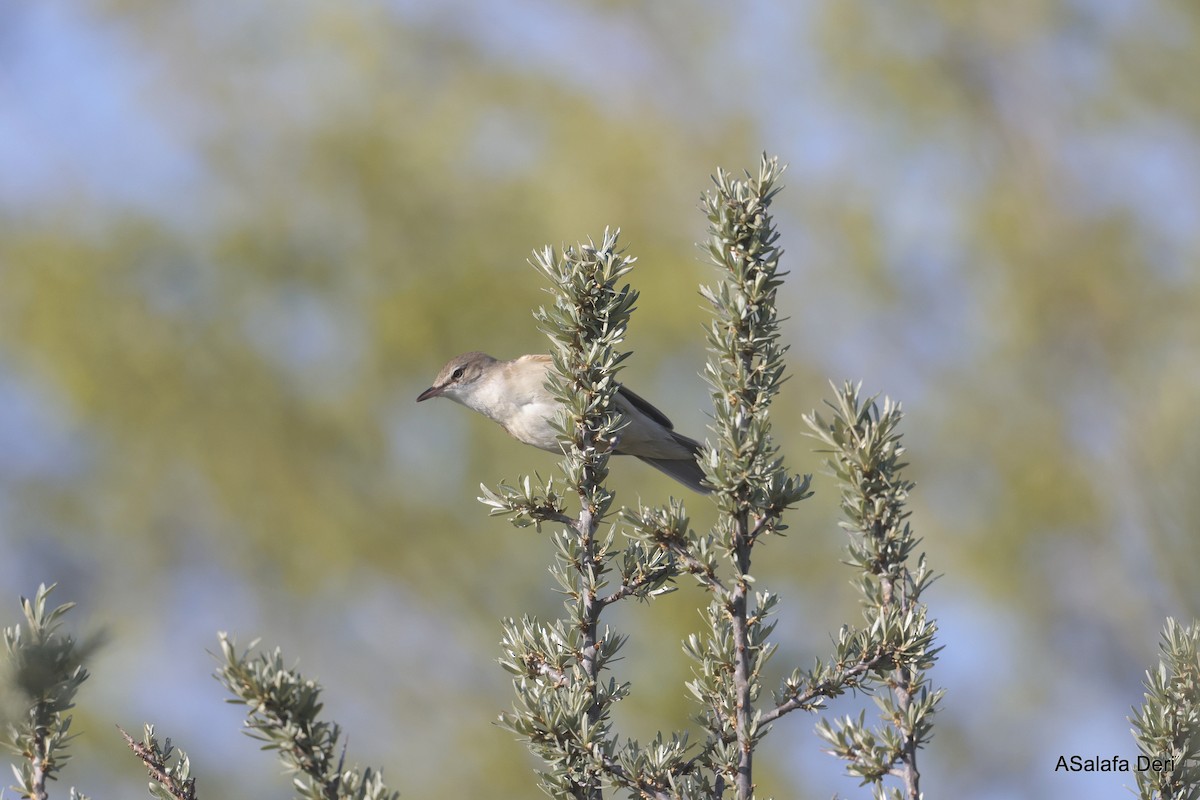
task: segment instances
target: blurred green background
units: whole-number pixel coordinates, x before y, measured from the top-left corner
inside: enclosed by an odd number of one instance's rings
[[[1012,3],[806,0],[797,3],[304,1],[209,4],[135,0],[0,2],[0,598],[9,624],[39,581],[62,583],[54,599],[79,601],[74,623],[111,634],[77,707],[78,753],[61,780],[100,798],[142,792],[144,774],[112,728],[151,721],[191,754],[203,797],[288,797],[277,763],[238,733],[240,716],[210,676],[218,629],[280,645],[327,688],[327,712],[350,732],[350,760],[381,766],[404,797],[539,797],[524,748],[492,723],[512,692],[496,661],[499,615],[556,614],[547,538],[486,518],[476,486],[555,469],[553,456],[514,444],[497,427],[446,402],[414,404],[445,359],[471,348],[506,357],[546,349],[529,313],[547,297],[526,259],[533,248],[597,236],[614,225],[639,262],[627,381],[695,437],[706,431],[701,283],[715,279],[694,244],[705,236],[697,201],[715,168],[752,169],[763,149],[791,164],[775,209],[790,276],[781,298],[793,374],[776,406],[776,430],[794,471],[821,470],[799,418],[831,394],[827,380],[855,379],[906,404],[915,524],[941,580],[928,595],[945,650],[933,681],[950,689],[922,769],[931,795],[977,798],[1125,797],[1133,775],[1055,775],[1058,755],[1136,755],[1126,721],[1165,617],[1198,614],[1200,424],[1200,6],[1186,0],[1017,0]],[[821,474],[788,533],[759,553],[758,579],[784,596],[773,678],[828,651],[831,632],[859,618],[840,552],[835,485]],[[697,625],[700,593],[693,588],[619,612],[613,623],[633,636],[618,675],[635,683],[619,724],[632,737],[689,725],[680,639]],[[779,724],[758,759],[760,793],[786,799],[860,794],[812,736],[812,720],[793,714]],[[612,483],[625,503],[662,501],[679,487],[638,462],[616,461]],[[713,519],[705,500],[687,497],[697,526]]]

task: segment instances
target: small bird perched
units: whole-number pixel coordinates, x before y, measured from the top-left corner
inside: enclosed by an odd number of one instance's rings
[[[554,362],[549,355],[525,355],[509,361],[499,360],[481,352],[469,352],[453,358],[442,368],[431,387],[419,395],[418,402],[437,396],[444,396],[478,412],[498,423],[515,439],[546,451],[562,453],[558,433],[551,424],[562,405],[544,385]],[[627,424],[620,430],[614,454],[632,455],[670,476],[695,491],[708,494],[710,490],[704,483],[705,474],[695,459],[703,447],[698,442],[674,431],[671,421],[659,410],[624,386],[620,386],[612,399]]]

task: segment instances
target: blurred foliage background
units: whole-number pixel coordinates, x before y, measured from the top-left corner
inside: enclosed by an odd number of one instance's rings
[[[776,208],[790,276],[782,299],[794,375],[777,405],[776,426],[795,471],[821,469],[799,420],[846,377],[905,402],[916,527],[942,580],[928,595],[946,648],[935,680],[951,690],[922,770],[933,794],[982,798],[1122,797],[1133,776],[1054,774],[1059,754],[1135,755],[1126,720],[1166,615],[1197,615],[1200,352],[1200,5],[1182,0],[729,3],[308,1],[206,4],[130,0],[0,3],[0,593],[10,624],[39,581],[61,581],[55,600],[78,600],[77,625],[109,631],[77,710],[78,754],[63,779],[98,797],[131,792],[145,777],[112,728],[151,721],[191,754],[203,796],[288,797],[274,761],[238,734],[239,717],[210,676],[218,629],[279,645],[327,687],[328,713],[350,731],[350,760],[379,765],[403,796],[534,797],[527,754],[491,722],[511,701],[511,685],[495,662],[499,615],[557,612],[546,538],[485,518],[477,485],[554,469],[554,461],[450,403],[413,403],[448,357],[475,348],[506,357],[545,350],[529,312],[545,295],[526,259],[531,249],[622,228],[642,297],[631,331],[627,381],[694,436],[706,426],[703,357],[699,197],[715,167],[754,168],[763,149],[791,164]],[[778,673],[828,651],[829,632],[859,616],[839,556],[835,487],[821,475],[786,538],[771,542],[758,579],[783,593]],[[621,724],[632,737],[689,725],[680,639],[697,625],[691,588],[616,617],[632,637],[620,677],[635,681]],[[800,799],[857,791],[812,736],[811,721],[792,717],[779,724],[759,760],[761,792]],[[678,487],[641,464],[617,462],[613,482],[624,502],[659,502]],[[686,498],[698,526],[711,519],[702,499]]]

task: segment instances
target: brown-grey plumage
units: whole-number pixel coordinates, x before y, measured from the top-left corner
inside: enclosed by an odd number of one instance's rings
[[[545,387],[547,374],[553,365],[549,355],[526,355],[507,362],[476,351],[454,357],[442,368],[431,387],[420,394],[418,402],[441,395],[483,414],[499,424],[517,440],[550,452],[561,452],[556,433],[551,423],[561,406]],[[702,448],[698,442],[674,431],[671,421],[659,410],[626,387],[620,385],[613,401],[625,419],[614,454],[632,455],[698,492],[707,493],[711,490],[704,483],[704,473],[696,459]]]

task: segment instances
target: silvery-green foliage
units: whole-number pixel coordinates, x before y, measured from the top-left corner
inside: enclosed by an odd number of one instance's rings
[[[752,553],[768,537],[786,530],[782,513],[810,495],[810,477],[788,473],[771,432],[770,407],[784,378],[786,346],[779,341],[776,295],[783,278],[778,266],[782,253],[769,209],[783,169],[776,159],[762,157],[757,175],[739,181],[720,170],[714,178],[714,189],[704,196],[701,206],[709,221],[709,237],[705,248],[720,277],[720,283],[700,290],[712,306],[713,319],[708,330],[709,358],[705,370],[714,408],[711,443],[703,463],[720,516],[709,538],[693,537],[692,549],[701,562],[716,550],[727,563],[728,578],[706,582],[712,594],[706,613],[707,628],[687,639],[684,650],[695,662],[695,677],[688,687],[701,706],[699,718],[709,734],[703,752],[718,786],[731,785],[741,800],[753,797],[753,753],[768,729],[759,706],[762,670],[775,647],[767,640],[775,625],[770,619],[778,598],[758,585],[751,571]]]
[[[616,234],[557,253],[549,248],[534,255],[533,264],[549,280],[555,302],[535,314],[552,343],[555,373],[547,385],[566,408],[557,421],[564,450],[565,492],[528,478],[484,492],[481,501],[519,526],[558,523],[551,573],[565,597],[566,617],[549,623],[530,618],[504,620],[501,664],[513,675],[518,701],[500,723],[521,736],[543,763],[542,786],[552,797],[599,798],[607,787],[638,798],[718,798],[731,790],[742,800],[753,797],[752,753],[773,720],[796,708],[810,708],[852,686],[866,669],[856,657],[844,668],[795,673],[779,702],[761,708],[761,673],[775,646],[769,641],[778,597],[758,585],[750,569],[753,548],[787,529],[782,514],[809,495],[809,477],[788,473],[771,432],[769,407],[783,380],[785,347],[779,341],[776,295],[782,276],[769,208],[782,167],[764,156],[757,175],[739,181],[720,171],[702,204],[710,222],[707,250],[721,274],[717,284],[700,290],[713,306],[706,377],[712,389],[714,437],[700,458],[721,517],[710,532],[694,532],[683,502],[620,509],[621,536],[606,520],[614,499],[604,486],[609,455],[622,423],[611,403],[618,370],[629,353],[619,350],[637,294],[621,282],[634,263],[616,249]],[[631,597],[646,601],[670,592],[676,580],[689,575],[710,593],[704,628],[686,639],[684,650],[696,663],[689,685],[706,738],[693,744],[683,732],[660,734],[651,742],[623,741],[611,728],[611,706],[627,695],[629,687],[606,673],[624,638],[600,624],[600,615],[613,603]],[[577,516],[567,513],[567,499],[580,503]]]
[[[844,629],[838,643],[837,663],[857,662],[861,668],[848,685],[874,692],[882,721],[875,728],[867,725],[865,714],[817,724],[817,731],[833,753],[847,762],[847,772],[872,785],[875,797],[920,798],[920,777],[916,755],[932,736],[932,718],[945,690],[932,688],[927,672],[936,661],[939,649],[933,645],[936,627],[920,597],[933,579],[922,552],[911,564],[918,542],[909,524],[906,502],[913,484],[902,476],[904,451],[897,428],[902,417],[901,407],[889,400],[861,399],[858,386],[846,383],[837,392],[830,421],[814,411],[805,421],[829,454],[828,465],[842,487],[843,528],[849,533],[848,563],[860,572],[856,584],[862,596],[865,625],[857,629]],[[902,787],[886,787],[883,780],[890,775],[899,777]],[[782,691],[785,696],[794,691],[790,684]]]
[[[1168,769],[1139,769],[1135,771],[1139,795],[1144,800],[1194,800],[1200,797],[1200,624],[1182,625],[1172,618],[1168,618],[1163,629],[1160,660],[1157,668],[1146,673],[1144,703],[1130,719],[1140,752],[1146,759],[1171,762]]]
[[[82,643],[61,631],[63,616],[75,606],[70,602],[50,609],[47,602],[55,586],[42,584],[32,600],[22,597],[21,604],[25,623],[3,629],[4,646],[3,683],[10,690],[5,702],[8,719],[5,734],[6,744],[21,760],[12,766],[20,796],[46,800],[46,782],[54,779],[69,758],[68,745],[74,735],[69,733],[73,716],[66,713],[73,708],[76,693],[89,676],[83,664],[98,642]]]
[[[134,754],[144,763],[149,776],[149,794],[157,800],[196,800],[195,778],[191,774],[191,762],[186,753],[174,747],[170,738],[165,739],[165,743],[160,743],[154,733],[154,725],[145,724],[142,741],[138,742],[122,729],[121,733]]]
[[[342,732],[338,724],[320,719],[322,686],[284,664],[281,651],[277,648],[270,654],[252,652],[258,642],[252,642],[248,650],[239,652],[234,641],[220,634],[220,663],[215,676],[235,697],[228,702],[247,706],[246,734],[263,742],[263,749],[277,751],[286,769],[293,774],[293,785],[299,796],[308,800],[397,800],[400,793],[387,789],[380,771],[345,765],[345,744],[339,745]]]
[[[550,247],[535,253],[531,263],[550,281],[553,303],[537,310],[535,317],[550,339],[554,369],[546,385],[564,406],[555,424],[564,448],[563,468],[565,489],[525,477],[515,485],[483,490],[481,501],[519,527],[554,522],[562,526],[552,537],[556,555],[550,571],[564,597],[565,618],[547,623],[529,618],[504,620],[501,665],[513,674],[518,699],[512,712],[501,715],[501,724],[521,736],[546,765],[539,775],[544,789],[555,797],[600,797],[604,785],[643,786],[651,795],[667,787],[636,748],[621,747],[611,730],[611,706],[627,695],[628,687],[605,674],[625,639],[599,623],[604,607],[626,597],[647,598],[663,591],[678,569],[670,556],[618,538],[612,526],[600,534],[614,498],[604,485],[608,460],[623,423],[612,401],[618,387],[615,377],[628,353],[619,349],[637,294],[622,282],[635,262],[617,249],[618,233],[607,231],[599,245],[592,241],[557,252]],[[566,513],[567,495],[580,504],[577,517]],[[614,571],[619,577],[619,587],[604,592]]]

